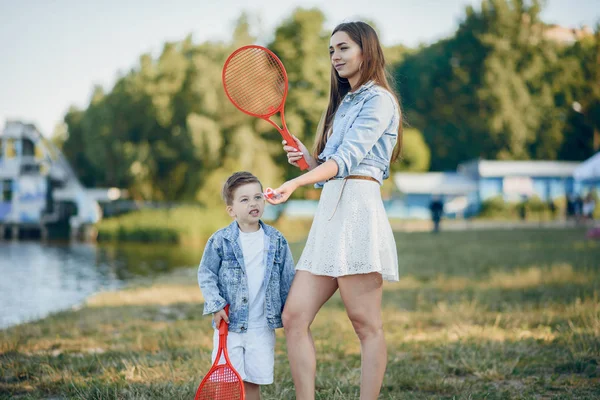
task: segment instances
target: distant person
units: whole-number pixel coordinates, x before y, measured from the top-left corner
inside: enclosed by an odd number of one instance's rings
[[[550,198],[548,202],[548,206],[552,220],[555,220],[557,216],[557,208],[556,204],[554,200]]]
[[[432,200],[429,207],[430,208],[432,221],[434,225],[433,230],[434,233],[438,233],[440,229],[440,224],[444,211],[444,207],[443,200],[438,196],[433,196]]]
[[[583,216],[583,202],[584,204],[583,197],[579,194],[578,194],[575,199],[575,218],[577,222],[581,221],[581,220]]]
[[[594,212],[596,204],[594,197],[591,191],[590,191],[586,197],[583,203],[582,208],[582,215],[585,221],[586,220],[593,220],[594,218]]]
[[[573,220],[575,217],[576,212],[575,211],[575,200],[574,195],[571,193],[566,195],[566,210],[565,208],[566,213],[566,217],[567,221]]]
[[[526,221],[527,215],[527,200],[528,200],[527,196],[524,195],[518,207],[518,211],[521,221]]]

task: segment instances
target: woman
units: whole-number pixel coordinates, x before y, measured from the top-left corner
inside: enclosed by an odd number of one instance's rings
[[[283,145],[290,163],[297,166],[297,162],[303,155],[310,167],[308,172],[276,188],[279,198],[267,200],[272,204],[284,203],[299,186],[314,184],[323,190],[306,246],[296,267],[297,271],[283,313],[283,322],[287,340],[288,355],[298,400],[314,399],[316,364],[315,350],[309,327],[321,307],[339,288],[347,313],[360,340],[362,357],[360,400],[377,399],[384,376],[387,356],[381,314],[382,280],[398,281],[397,253],[393,234],[383,206],[380,189],[383,180],[388,178],[390,165],[399,155],[401,139],[401,120],[399,103],[386,79],[384,56],[376,32],[367,23],[351,22],[338,25],[331,34],[329,51],[332,67],[329,105],[318,129],[313,156],[297,138],[295,146]]]

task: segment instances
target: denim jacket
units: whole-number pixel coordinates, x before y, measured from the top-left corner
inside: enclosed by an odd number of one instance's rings
[[[219,311],[229,304],[229,331],[241,333],[246,332],[248,326],[249,312],[249,292],[242,249],[239,238],[239,228],[235,220],[230,225],[214,233],[207,242],[198,271],[198,282],[204,298],[204,315],[211,314]],[[265,233],[265,270],[266,297],[265,301],[267,324],[271,329],[282,328],[281,314],[295,273],[294,262],[288,243],[281,233],[274,228],[259,221]]]
[[[339,179],[349,175],[364,175],[373,177],[381,183],[389,177],[389,169],[390,159],[396,142],[400,117],[399,109],[392,95],[385,89],[371,81],[366,83],[356,91],[345,96],[335,114],[333,124],[333,131],[324,149],[318,158],[322,162],[332,159],[338,164],[338,174],[332,179]],[[314,185],[318,188],[323,186],[325,182],[320,182]]]

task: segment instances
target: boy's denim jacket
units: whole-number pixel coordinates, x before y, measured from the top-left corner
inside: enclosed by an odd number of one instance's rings
[[[381,183],[389,177],[389,171],[390,159],[397,139],[400,116],[398,106],[392,95],[385,89],[369,81],[359,88],[356,92],[347,94],[340,104],[334,118],[332,135],[328,138],[324,151],[318,156],[320,163],[332,159],[338,164],[338,173],[333,179],[339,179],[351,175],[364,175],[373,177]],[[314,187],[321,188],[325,182],[317,182]]]
[[[214,233],[207,242],[198,271],[198,280],[204,299],[204,315],[211,314],[219,311],[229,304],[229,331],[241,333],[246,332],[248,326],[249,312],[249,292],[242,249],[239,240],[239,228],[235,220],[229,226]],[[265,269],[266,297],[265,301],[267,324],[271,329],[282,328],[281,314],[295,273],[294,262],[290,249],[286,240],[278,230],[260,221],[265,234]]]

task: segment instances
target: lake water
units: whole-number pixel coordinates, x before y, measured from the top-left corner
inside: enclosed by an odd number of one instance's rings
[[[43,317],[51,313],[75,307],[83,303],[87,297],[99,291],[118,289],[134,278],[153,276],[171,271],[176,268],[193,267],[200,261],[201,249],[188,250],[179,247],[155,245],[99,246],[95,244],[81,243],[59,243],[47,244],[36,242],[0,242],[0,329],[23,322]]]

